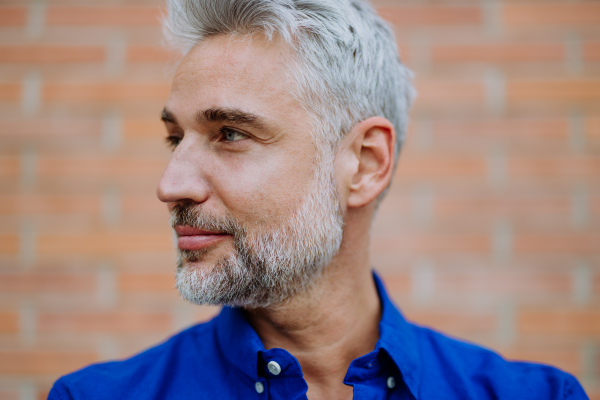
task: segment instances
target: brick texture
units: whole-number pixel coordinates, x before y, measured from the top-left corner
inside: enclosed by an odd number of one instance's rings
[[[155,331],[164,331],[170,327],[171,321],[171,316],[167,313],[152,313],[138,311],[140,312],[120,312],[98,313],[91,312],[79,313],[41,313],[38,318],[38,329],[40,332],[83,333],[117,333],[122,332],[129,333],[134,332],[145,333]]]
[[[47,12],[46,18],[48,25],[87,26],[93,25],[128,26],[145,26],[160,25],[160,8],[142,6],[130,7],[113,7],[109,6],[99,7],[57,7],[50,8]]]
[[[60,373],[66,370],[72,370],[92,363],[98,360],[97,355],[93,353],[78,353],[59,351],[0,351],[0,372],[9,375],[52,374]]]
[[[105,56],[105,49],[101,47],[65,46],[48,46],[31,45],[27,46],[4,46],[0,47],[0,62],[8,64],[14,63],[17,64],[51,64],[104,62]]]
[[[18,319],[18,314],[13,311],[0,311],[0,333],[17,333],[19,328]]]
[[[24,25],[26,20],[27,12],[26,8],[22,7],[12,7],[9,6],[5,7],[0,7],[0,26],[17,26]]]
[[[169,85],[164,83],[159,84],[150,82],[144,83],[134,83],[128,82],[110,83],[77,83],[65,82],[63,83],[48,83],[44,85],[42,92],[43,99],[49,102],[61,101],[66,102],[99,102],[109,104],[116,102],[123,101],[154,99],[159,100],[163,99],[168,95]]]
[[[600,5],[592,2],[576,2],[569,4],[558,2],[554,2],[554,4],[507,4],[504,8],[504,21],[508,24],[563,25],[588,24],[597,24],[600,20]]]
[[[402,7],[399,6],[395,7],[382,7],[377,10],[381,15],[393,24],[410,25],[447,25],[454,24],[458,25],[465,24],[476,24],[482,21],[481,9],[474,7],[452,6],[432,6],[428,7],[416,6],[406,6]]]
[[[582,0],[514,1],[412,1],[374,0],[376,8],[394,26],[402,59],[414,72],[418,97],[411,115],[410,129],[387,200],[382,203],[372,233],[372,262],[408,319],[495,349],[508,358],[553,364],[578,376],[592,399],[600,399],[600,3]],[[161,0],[93,2],[61,1],[25,2],[10,0],[0,5],[0,319],[0,399],[45,398],[55,378],[93,362],[132,355],[191,324],[211,318],[219,309],[184,305],[174,287],[175,258],[166,207],[156,199],[155,188],[170,155],[159,114],[167,97],[178,54],[163,47],[160,19],[164,4]]]
[[[559,61],[565,59],[565,49],[564,45],[560,44],[519,43],[515,44],[495,43],[486,43],[477,45],[442,45],[434,46],[431,51],[432,55],[431,57],[434,62],[470,63],[475,62],[501,63],[508,62],[530,62]]]

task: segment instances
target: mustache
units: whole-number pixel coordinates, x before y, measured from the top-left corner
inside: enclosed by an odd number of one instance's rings
[[[197,203],[190,201],[185,201],[175,205],[171,211],[170,224],[173,229],[179,225],[189,226],[198,229],[219,232],[234,235],[234,237],[245,236],[246,230],[237,220],[230,216],[216,216],[200,208]]]

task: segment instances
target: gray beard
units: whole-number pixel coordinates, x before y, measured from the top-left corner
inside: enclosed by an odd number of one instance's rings
[[[283,303],[296,294],[308,290],[321,274],[324,268],[338,252],[342,241],[344,220],[340,205],[333,174],[333,163],[325,163],[321,159],[318,163],[317,175],[299,209],[293,216],[273,227],[261,225],[261,229],[244,226],[230,216],[222,217],[211,216],[202,211],[193,203],[183,203],[176,205],[171,214],[171,226],[187,225],[202,229],[224,232],[233,235],[235,251],[217,262],[210,268],[194,267],[193,263],[202,259],[209,249],[197,251],[178,250],[178,262],[176,272],[176,285],[183,299],[199,305],[224,305],[251,308],[266,307]]]

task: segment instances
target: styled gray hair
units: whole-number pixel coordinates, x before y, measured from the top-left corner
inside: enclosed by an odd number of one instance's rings
[[[295,95],[305,109],[314,119],[315,136],[322,138],[332,152],[355,124],[372,116],[381,116],[387,119],[394,125],[397,135],[395,148],[396,162],[406,135],[408,113],[415,94],[411,81],[412,74],[401,62],[392,30],[367,2],[362,0],[167,0],[168,14],[164,21],[164,32],[169,42],[185,54],[200,41],[221,34],[245,35],[262,32],[270,41],[276,34],[291,46],[296,59],[290,70],[291,75],[296,82]]]

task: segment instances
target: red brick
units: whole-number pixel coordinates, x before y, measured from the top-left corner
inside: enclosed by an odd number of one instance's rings
[[[49,396],[49,393],[51,389],[52,388],[48,387],[43,389],[38,390],[36,398],[38,399],[36,400],[47,400]]]
[[[514,241],[514,249],[515,253],[520,254],[536,253],[543,254],[571,254],[575,255],[594,254],[598,254],[598,243],[600,243],[600,235],[588,234],[569,234],[535,235],[528,235],[520,234],[515,236]]]
[[[512,3],[504,4],[503,21],[509,25],[569,25],[592,24],[600,23],[600,4],[589,3],[581,2],[581,3],[559,4],[561,3],[547,4],[518,4]]]
[[[17,157],[0,157],[0,176],[6,176],[13,177],[17,175],[20,171],[19,160]]]
[[[195,308],[194,317],[194,321],[202,322],[207,321],[219,314],[221,307],[213,306],[199,306]]]
[[[166,49],[162,47],[156,46],[148,46],[139,45],[135,46],[130,46],[127,50],[127,61],[132,63],[141,62],[148,62],[165,63],[170,62],[175,60],[178,54],[178,53]]]
[[[541,293],[550,295],[554,295],[558,293],[569,293],[572,289],[572,285],[571,276],[567,273],[556,273],[540,271],[504,271],[472,270],[465,272],[442,272],[437,275],[435,279],[436,288],[440,291],[479,294],[503,294],[507,295],[528,294],[534,294]]]
[[[600,335],[600,311],[594,310],[580,310],[567,309],[563,310],[524,310],[519,312],[517,316],[517,328],[520,333],[545,335],[560,334],[565,335],[597,337]]]
[[[448,135],[452,141],[458,136],[473,138],[478,137],[488,140],[492,138],[503,138],[520,139],[524,140],[533,137],[545,140],[552,138],[567,139],[569,127],[567,119],[544,119],[524,118],[522,119],[501,119],[497,120],[493,119],[479,120],[442,121],[434,122],[432,127],[433,131],[437,138],[441,139]]]
[[[48,137],[63,136],[90,136],[94,137],[100,135],[102,122],[98,120],[72,118],[74,119],[50,119],[4,120],[0,121],[0,136],[10,137],[19,136],[17,137],[30,136]]]
[[[465,120],[444,120],[437,122],[433,121],[429,127],[430,131],[430,151],[439,151],[442,155],[453,154],[463,155],[480,154],[488,154],[491,149],[502,148],[509,154],[516,152],[551,154],[564,154],[568,147],[569,124],[566,119],[547,119],[519,118],[517,119]],[[412,139],[409,134],[409,147]],[[419,133],[417,123],[417,136]]]
[[[378,13],[385,19],[393,24],[404,26],[421,26],[425,25],[478,24],[482,23],[482,14],[481,9],[477,7],[459,6],[395,6],[393,7],[382,7],[378,8]]]
[[[17,254],[19,247],[19,240],[18,236],[14,235],[6,234],[0,234],[0,254]]]
[[[600,117],[591,117],[586,119],[585,126],[587,139],[600,142]]]
[[[111,103],[117,101],[148,100],[166,100],[170,89],[170,85],[165,83],[132,83],[128,82],[112,83],[48,83],[43,85],[43,99],[47,101],[98,102],[102,102]]]
[[[437,330],[442,331],[449,334],[458,335],[469,333],[491,333],[496,329],[497,325],[496,317],[487,313],[475,313],[450,311],[446,312],[442,311],[411,311],[406,313],[409,320],[418,324],[433,328]]]
[[[521,215],[525,216],[530,215],[567,215],[570,213],[571,199],[568,197],[507,197],[502,198],[492,197],[482,197],[468,196],[466,197],[446,197],[438,198],[435,203],[435,214],[441,216],[447,216],[469,214],[479,214],[499,216],[504,215],[514,216]]]
[[[591,196],[589,199],[590,211],[592,215],[600,215],[600,196]]]
[[[0,351],[0,373],[7,374],[64,374],[83,367],[89,364],[100,361],[95,353],[48,351],[22,350],[24,351]]]
[[[97,213],[101,211],[101,199],[96,196],[76,196],[44,195],[0,195],[0,214],[24,215],[47,214],[63,214],[86,213]]]
[[[0,26],[21,26],[25,24],[27,16],[27,9],[24,7],[0,7]]]
[[[589,398],[589,400],[600,400],[600,389],[593,388],[588,387],[584,387],[586,394]]]
[[[408,44],[399,43],[398,46],[398,50],[401,60],[404,64],[409,65],[409,64],[411,60],[410,48]]]
[[[511,176],[522,178],[526,177],[531,178],[541,178],[545,177],[562,178],[600,177],[600,160],[593,157],[582,157],[544,158],[525,157],[521,158],[513,158],[508,161],[508,169]]]
[[[155,252],[172,251],[174,247],[169,233],[165,234],[155,233],[123,234],[115,233],[108,233],[104,234],[90,234],[51,236],[40,235],[38,239],[37,247],[39,254],[44,255],[71,254],[69,255],[96,255],[117,254],[141,252]]]
[[[8,311],[0,311],[0,333],[17,333],[19,330],[19,317],[16,312]],[[0,286],[2,283],[0,280]]]
[[[23,46],[0,46],[0,62],[7,63],[34,64],[52,64],[75,63],[94,63],[102,62],[105,57],[105,50],[101,47],[63,46],[21,45]]]
[[[467,254],[469,253],[484,254],[489,252],[490,248],[490,239],[479,235],[455,234],[450,235],[438,234],[416,234],[378,237],[372,243],[371,250],[375,252],[386,251],[390,251],[404,253],[409,252],[415,254],[435,254],[454,253],[458,254],[463,253]]]
[[[118,159],[100,158],[81,158],[77,159],[55,158],[40,158],[38,162],[38,173],[42,176],[51,176],[55,175],[68,176],[126,176],[147,175],[159,177],[165,169],[167,160],[144,159],[122,158]]]
[[[166,131],[164,123],[158,117],[154,120],[126,120],[123,125],[123,133],[125,137],[138,138],[151,138],[158,139],[156,138],[166,137]]]
[[[565,80],[563,81],[508,81],[506,88],[507,97],[509,101],[534,101],[543,103],[548,101],[559,102],[582,102],[587,101],[600,100],[600,80]]]
[[[17,83],[7,82],[2,82],[0,85],[0,101],[18,101],[21,97],[21,84]]]
[[[382,278],[385,283],[386,288],[391,292],[408,292],[411,287],[411,278],[409,274],[391,273],[383,274]]]
[[[56,6],[47,8],[46,22],[49,26],[62,25],[70,25],[83,26],[98,25],[121,26],[155,26],[160,24],[161,11],[159,7],[137,6],[128,6],[80,7],[60,7]]]
[[[408,215],[412,210],[412,202],[410,197],[405,195],[398,195],[392,191],[386,197],[386,201],[382,202],[380,208],[381,212],[391,216],[395,214],[404,215]]]
[[[583,48],[583,56],[584,60],[589,61],[600,61],[600,42],[587,42],[589,43],[584,43]]]
[[[463,82],[456,80],[422,80],[416,79],[415,85],[418,95],[417,104],[453,104],[457,102],[462,103],[482,103],[485,99],[485,89],[482,83],[478,82]]]
[[[121,202],[121,208],[123,212],[139,212],[162,213],[166,215],[167,211],[167,206],[159,200],[154,196],[123,196]]]
[[[38,319],[37,324],[39,332],[45,333],[49,332],[106,333],[131,333],[140,332],[140,333],[168,331],[172,325],[172,318],[169,313],[159,312],[145,312],[137,309],[135,312],[112,312],[100,313],[96,312],[76,313],[40,313]]]
[[[12,390],[8,388],[0,388],[0,399],[5,400],[20,400],[21,396],[19,390],[16,388]]]
[[[455,177],[470,178],[486,176],[487,171],[487,166],[485,160],[481,158],[469,157],[437,157],[433,156],[429,157],[411,157],[407,155],[406,157],[400,157],[397,169],[396,179],[402,179],[402,177],[419,178],[446,177]]]
[[[79,274],[51,273],[48,272],[44,273],[0,273],[0,291],[7,293],[20,293],[55,292],[93,292],[97,285],[95,277],[89,274]]]
[[[128,292],[171,292],[175,291],[175,281],[173,273],[163,274],[147,274],[121,273],[118,278],[118,283],[119,291]]]
[[[432,47],[431,52],[431,57],[434,62],[459,62],[463,63],[480,62],[494,63],[515,62],[525,62],[560,61],[565,58],[565,48],[563,44],[527,43],[483,43],[485,44],[467,45],[437,45]]]

